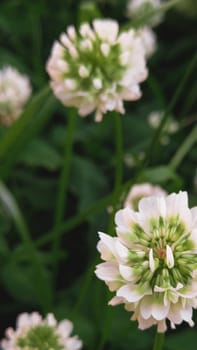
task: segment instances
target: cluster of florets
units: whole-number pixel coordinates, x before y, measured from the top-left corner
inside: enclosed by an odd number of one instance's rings
[[[47,63],[47,70],[51,79],[51,86],[56,96],[65,106],[73,106],[79,109],[79,115],[85,116],[96,110],[96,121],[101,121],[104,113],[114,110],[124,114],[123,100],[128,101],[140,99],[141,93],[139,83],[145,80],[147,76],[145,53],[142,42],[135,30],[131,29],[120,34],[118,23],[114,20],[100,20],[96,19],[93,22],[92,28],[88,23],[84,23],[80,26],[78,34],[73,26],[67,27],[67,33],[62,33],[60,37],[60,42],[55,42],[53,46],[51,55]]]
[[[27,76],[20,74],[17,70],[13,68],[8,66],[3,68],[0,72],[0,125],[8,125],[12,124],[22,112],[24,105],[28,99],[31,93],[31,88],[29,80]]]
[[[12,328],[8,328],[6,331],[6,338],[1,341],[1,345],[4,350],[80,350],[82,347],[82,343],[80,339],[76,336],[72,337],[70,335],[73,329],[73,324],[68,320],[64,320],[58,323],[57,322],[53,314],[48,314],[44,320],[38,312],[34,312],[30,314],[26,313],[19,315],[17,319],[16,330]]]
[[[96,272],[97,277],[105,281],[111,291],[115,291],[115,297],[110,301],[110,305],[124,304],[126,309],[133,312],[132,320],[138,320],[140,330],[157,324],[158,332],[165,332],[167,328],[166,322],[168,318],[172,328],[184,321],[193,327],[192,309],[197,307],[197,207],[189,209],[186,191],[166,196],[149,197],[141,199],[139,203],[139,211],[135,212],[128,207],[117,212],[115,219],[117,237],[111,237],[101,232],[98,247],[101,257],[105,262],[97,265]]]

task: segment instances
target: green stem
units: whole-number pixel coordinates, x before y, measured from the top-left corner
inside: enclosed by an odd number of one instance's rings
[[[153,350],[162,350],[164,342],[164,333],[156,333],[154,343]]]
[[[116,112],[115,117],[115,135],[116,153],[115,176],[114,183],[114,187],[112,203],[113,209],[111,215],[110,215],[108,232],[113,235],[114,229],[114,216],[116,211],[118,207],[117,203],[119,202],[121,183],[122,185],[123,171],[123,151],[122,128],[122,117],[118,114]],[[107,304],[107,300],[109,297],[109,293],[107,290],[106,296],[105,309],[104,314],[104,318],[102,332],[100,341],[98,345],[98,350],[102,350],[105,346],[105,344],[109,334],[112,320],[112,313],[110,309],[106,306]]]
[[[112,192],[112,193],[103,198],[96,203],[91,206],[83,212],[76,215],[72,217],[65,222],[61,223],[60,227],[59,228],[59,232],[60,236],[61,236],[74,228],[86,219],[88,216],[93,215],[99,212],[105,208],[110,205],[112,205],[114,197],[114,192]],[[41,238],[37,239],[36,244],[37,247],[39,247],[49,243],[53,237],[53,231],[48,231],[50,232],[45,233]],[[131,186],[132,184],[136,182],[137,177],[135,177],[135,178],[124,183],[120,186],[119,191],[119,197],[123,191],[127,191]]]
[[[196,53],[190,62],[181,81],[172,98],[164,114],[160,124],[157,130],[156,131],[152,141],[150,145],[149,150],[147,153],[147,156],[144,162],[144,164],[148,164],[152,158],[154,154],[157,149],[156,144],[157,144],[162,132],[169,117],[171,112],[176,104],[180,96],[187,81],[195,66],[197,62],[197,53]]]
[[[108,231],[109,233],[113,232],[113,226],[114,216],[116,211],[118,207],[117,203],[119,202],[120,188],[122,183],[123,173],[123,150],[122,129],[122,118],[117,112],[115,115],[115,139],[116,155],[115,174],[114,185],[113,196],[112,207],[113,207],[111,216],[110,217],[109,227]]]
[[[170,166],[174,169],[176,169],[179,165],[183,159],[189,151],[195,142],[197,142],[197,124],[196,126],[187,137],[182,144],[178,149],[174,156],[173,157],[170,162]]]
[[[58,254],[61,242],[60,228],[63,219],[66,206],[66,196],[68,189],[68,185],[69,179],[72,154],[74,137],[74,133],[76,121],[76,111],[73,109],[71,109],[71,113],[68,116],[68,123],[66,136],[65,145],[63,164],[59,179],[58,188],[57,200],[55,210],[54,224],[53,233],[53,242],[52,246],[53,258],[54,265],[53,266],[53,281],[55,286],[56,275],[58,266],[57,262],[57,254]]]

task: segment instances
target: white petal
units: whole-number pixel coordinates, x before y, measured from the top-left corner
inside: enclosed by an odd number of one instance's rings
[[[97,265],[96,268],[95,273],[98,278],[105,281],[116,281],[118,278],[119,274],[118,265],[114,262],[107,262]]]
[[[147,296],[145,297],[144,297],[140,304],[140,310],[142,317],[146,320],[151,317],[152,313],[152,304],[153,300],[151,296]]]
[[[114,20],[101,20],[97,19],[93,21],[93,26],[96,32],[100,39],[105,40],[110,43],[113,44],[115,41],[116,40],[119,28],[118,23]]]
[[[149,251],[149,265],[152,273],[153,271],[154,273],[155,268],[155,264],[153,255],[153,251],[152,247]]]
[[[99,233],[100,240],[97,245],[97,249],[101,254],[101,258],[104,260],[114,260],[115,254],[115,249],[114,247],[116,240],[115,238],[108,235],[104,233],[100,232]]]
[[[135,279],[134,274],[133,276],[133,271],[131,267],[123,265],[119,265],[119,270],[122,277],[127,281],[134,281]]]
[[[162,304],[162,303],[160,304],[155,302],[154,304],[153,302],[152,309],[152,315],[155,319],[159,321],[165,319],[167,316],[169,311],[170,305],[170,303],[169,303],[166,305]]]
[[[131,285],[126,285],[121,287],[117,292],[117,296],[122,297],[127,300],[127,301],[133,303],[131,302],[136,302],[143,298],[144,295],[150,293],[150,291],[144,292],[145,293],[140,292],[138,288],[134,287],[132,283]]]
[[[166,247],[166,259],[167,265],[170,269],[174,267],[174,258],[172,250],[168,244]]]
[[[73,329],[73,323],[71,321],[67,320],[63,320],[61,321],[60,321],[57,328],[59,333],[62,337],[66,338],[72,333]]]

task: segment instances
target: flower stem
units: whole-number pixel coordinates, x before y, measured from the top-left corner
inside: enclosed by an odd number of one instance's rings
[[[74,109],[70,109],[71,113],[68,116],[68,123],[65,144],[65,148],[64,152],[63,165],[60,175],[59,179],[57,199],[55,211],[54,225],[53,234],[53,242],[52,246],[53,256],[53,283],[55,284],[56,277],[57,273],[58,264],[57,255],[60,247],[61,241],[61,235],[59,229],[62,223],[66,206],[66,196],[68,188],[68,184],[69,178],[72,155],[74,135],[75,126],[76,122],[76,112]]]
[[[196,126],[187,137],[179,148],[173,157],[170,162],[170,166],[174,169],[176,169],[179,165],[185,156],[189,151],[193,145],[194,144],[197,142],[197,124]]]
[[[111,215],[110,215],[108,231],[111,234],[113,234],[114,220],[114,216],[116,211],[118,207],[117,203],[119,202],[120,193],[120,189],[122,184],[123,172],[123,150],[122,127],[122,120],[121,116],[117,113],[115,115],[115,136],[116,158],[115,171],[114,184],[114,188],[113,192],[112,205],[113,209]],[[98,344],[98,350],[100,350],[104,349],[110,331],[112,320],[112,310],[109,309],[109,307],[105,306],[104,311],[104,316],[103,327],[101,336],[100,341]],[[107,299],[109,299],[109,292],[107,292],[105,300],[105,305],[107,304]]]
[[[155,336],[154,344],[153,349],[154,350],[162,350],[164,342],[164,333],[159,333],[157,332]]]
[[[116,154],[115,174],[114,183],[113,198],[113,202],[112,204],[113,208],[112,213],[110,218],[109,229],[108,231],[111,232],[113,227],[114,215],[116,211],[118,206],[117,207],[118,200],[119,202],[120,187],[122,183],[123,173],[123,149],[122,130],[122,126],[121,121],[122,123],[121,117],[117,112],[115,115],[115,134]]]

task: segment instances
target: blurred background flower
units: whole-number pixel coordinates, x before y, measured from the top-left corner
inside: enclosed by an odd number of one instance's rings
[[[6,66],[0,70],[0,125],[9,125],[13,123],[21,113],[23,109],[25,104],[29,98],[31,94],[31,89],[30,82],[28,77],[19,73],[14,67]]]

